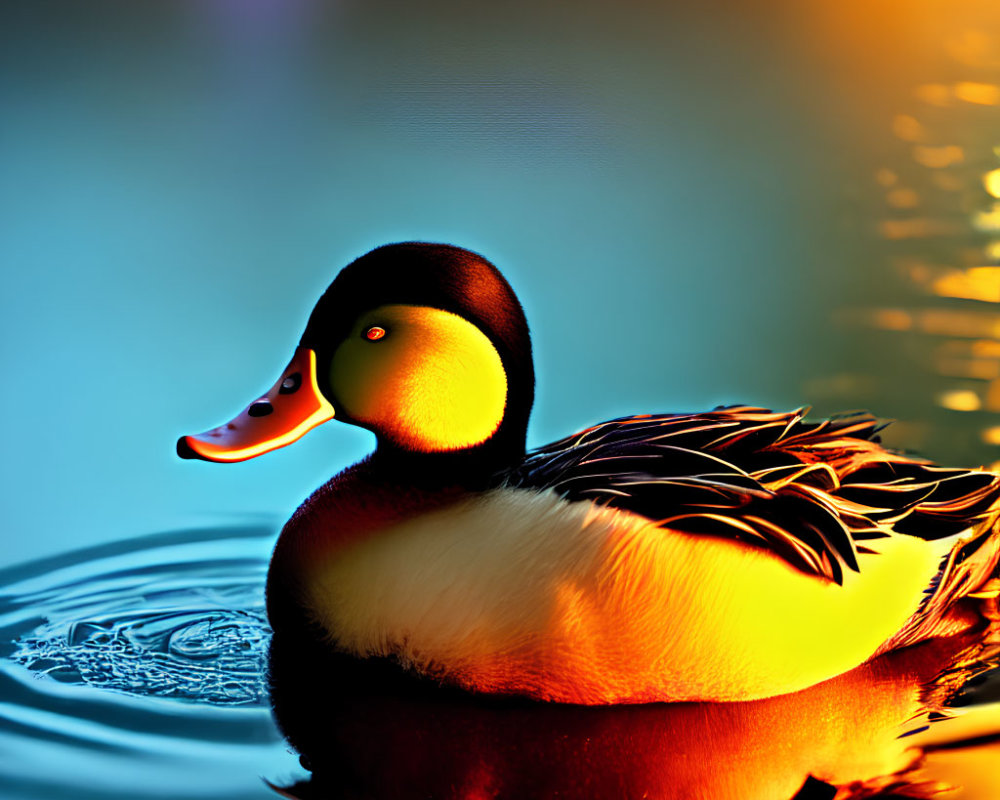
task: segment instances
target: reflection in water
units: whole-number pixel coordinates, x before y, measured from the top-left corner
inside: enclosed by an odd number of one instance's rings
[[[871,244],[871,260],[876,276],[870,282],[883,302],[844,310],[839,321],[862,334],[882,364],[869,364],[838,382],[818,380],[805,387],[811,398],[830,404],[885,409],[906,422],[885,431],[890,446],[913,448],[942,462],[1000,464],[1000,286],[1000,60],[1000,33],[984,25],[984,30],[970,28],[941,34],[940,53],[927,55],[942,80],[914,85],[910,97],[899,99],[895,115],[888,115],[886,128],[895,141],[874,173],[872,188],[879,199],[868,214],[881,244]]]
[[[922,757],[921,745],[940,750],[969,736],[1000,736],[1000,706],[983,706],[959,728],[942,713],[944,705],[997,648],[998,631],[937,641],[893,653],[797,694],[744,703],[689,703],[610,707],[588,707],[477,700],[416,685],[373,685],[347,665],[306,646],[287,644],[279,631],[272,646],[273,698],[277,719],[313,773],[311,780],[285,789],[287,796],[301,798],[632,798],[693,798],[778,800],[788,798],[930,797],[942,784]],[[955,762],[939,757],[938,774]],[[991,792],[1000,792],[1000,780],[994,773]],[[996,794],[964,795],[995,798]]]

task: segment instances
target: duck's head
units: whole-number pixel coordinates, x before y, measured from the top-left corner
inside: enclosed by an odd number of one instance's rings
[[[383,246],[368,253],[344,268],[315,305],[296,353],[273,387],[228,423],[200,434],[185,436],[178,441],[179,456],[221,462],[242,461],[294,442],[312,428],[333,418],[372,430],[378,438],[377,457],[388,463],[437,465],[450,473],[495,471],[517,461],[524,453],[527,422],[533,400],[534,380],[529,333],[523,311],[510,286],[494,266],[477,254],[446,244],[407,243]]]

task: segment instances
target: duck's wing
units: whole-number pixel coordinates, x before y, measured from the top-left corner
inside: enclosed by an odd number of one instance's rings
[[[805,409],[781,414],[749,406],[733,406],[696,414],[646,415],[610,420],[534,451],[507,476],[507,485],[528,488],[549,488],[571,500],[590,500],[646,516],[667,529],[738,539],[767,548],[800,570],[842,584],[844,568],[858,571],[858,553],[871,552],[864,542],[900,533],[929,540],[947,537],[981,524],[1000,508],[1000,477],[988,472],[945,468],[881,448],[877,433],[886,424],[866,413],[851,413],[810,423],[804,420]]]

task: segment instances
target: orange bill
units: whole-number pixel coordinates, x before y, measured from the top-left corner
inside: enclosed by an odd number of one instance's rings
[[[334,409],[319,390],[316,375],[316,353],[309,348],[297,347],[293,358],[273,387],[264,395],[253,402],[230,422],[203,433],[181,437],[177,444],[178,455],[183,458],[194,458],[217,462],[233,462],[246,460],[294,442],[311,429],[335,417]]]

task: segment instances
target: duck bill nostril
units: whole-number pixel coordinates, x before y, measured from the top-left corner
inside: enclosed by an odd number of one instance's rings
[[[316,377],[316,356],[313,350],[300,346],[278,382],[263,396],[252,403],[231,421],[211,430],[198,434],[181,437],[176,445],[179,457],[219,462],[233,462],[246,460],[294,442],[311,429],[334,417],[334,409],[319,390]]]
[[[271,414],[275,409],[269,401],[264,398],[253,403],[248,407],[247,414],[252,417],[262,417]]]

